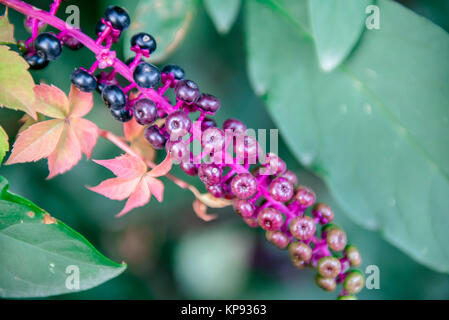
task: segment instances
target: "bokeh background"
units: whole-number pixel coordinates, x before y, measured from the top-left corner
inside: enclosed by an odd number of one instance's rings
[[[45,179],[48,174],[46,161],[0,167],[0,173],[11,182],[11,190],[28,198],[84,235],[104,254],[116,261],[126,261],[129,267],[121,276],[89,291],[56,297],[56,299],[263,299],[335,299],[335,294],[324,292],[314,285],[312,270],[299,271],[292,266],[286,252],[281,252],[266,241],[262,231],[251,229],[229,208],[209,210],[220,215],[218,220],[206,223],[196,217],[192,209],[193,195],[188,191],[182,190],[166,179],[165,202],[159,203],[155,200],[120,219],[113,217],[125,204],[107,199],[86,189],[85,185],[95,185],[112,175],[104,168],[84,159],[72,171],[51,180]],[[228,117],[238,117],[253,128],[274,128],[262,102],[256,97],[247,80],[241,15],[229,34],[220,37],[204,10],[200,8],[181,46],[163,63],[176,63],[184,68],[189,78],[196,80],[203,91],[212,93],[220,98],[223,106],[216,118],[219,124]],[[321,179],[299,165],[283,142],[281,137],[280,154],[299,177],[301,183],[313,187],[322,202],[330,203],[336,213],[336,222],[345,229],[351,242],[359,247],[364,259],[362,269],[373,264],[380,268],[380,290],[365,290],[358,296],[362,299],[449,299],[449,276],[434,272],[419,264],[385,241],[380,234],[368,231],[352,223],[338,206]],[[90,66],[94,58],[87,49],[76,52],[65,50],[63,55],[46,70],[33,73],[35,80],[53,84],[68,92],[70,84],[69,77],[75,66]],[[449,1],[401,0],[404,4],[449,31]],[[62,5],[60,12],[63,17],[66,5],[75,4],[80,7],[82,30],[93,37],[95,25],[107,5],[118,3],[113,1],[68,1]],[[121,126],[110,117],[97,94],[95,108],[87,117],[102,127],[121,135]],[[13,139],[19,127],[20,113],[0,109],[0,123]],[[107,159],[120,153],[111,143],[100,139],[93,153],[93,159]],[[23,17],[10,10],[10,19],[16,26],[16,39],[25,39],[28,35],[23,27]],[[132,15],[138,1],[121,1]],[[50,1],[31,1],[38,7],[47,7]],[[176,166],[172,172],[186,177]],[[196,179],[186,179],[201,188]]]

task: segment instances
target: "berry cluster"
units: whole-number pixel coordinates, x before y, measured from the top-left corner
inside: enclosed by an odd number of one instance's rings
[[[124,123],[134,118],[140,125],[145,126],[144,136],[155,149],[165,149],[186,174],[199,177],[209,193],[215,197],[232,200],[234,209],[250,227],[261,227],[266,233],[266,238],[278,248],[288,250],[293,264],[299,269],[310,267],[317,270],[316,284],[325,290],[334,291],[338,283],[344,284],[340,299],[353,298],[364,286],[364,274],[352,268],[361,265],[361,257],[356,247],[348,244],[345,232],[333,223],[334,213],[327,204],[317,203],[315,193],[307,187],[298,184],[298,179],[294,173],[288,170],[284,161],[274,154],[264,154],[254,138],[248,134],[246,126],[236,119],[227,119],[220,128],[211,117],[220,109],[220,101],[212,95],[201,92],[198,85],[193,81],[185,78],[185,72],[177,65],[168,65],[161,69],[145,61],[157,48],[155,38],[146,33],[138,33],[131,38],[131,49],[136,55],[123,65],[110,49],[130,23],[129,15],[124,9],[110,5],[96,27],[97,39],[95,43],[97,59],[90,69],[77,68],[71,76],[72,84],[84,92],[98,91],[115,119]],[[37,34],[42,22],[33,18],[28,18],[32,26],[33,34],[25,45],[24,55],[32,68],[41,68],[60,55],[62,43],[75,50],[83,45],[63,31],[57,36],[50,33]],[[190,147],[197,139],[204,150],[197,154],[190,151]],[[117,78],[119,73],[131,82],[125,87],[121,87]],[[169,89],[174,89],[175,101],[171,101],[166,94]],[[102,69],[111,68],[109,72],[102,71],[95,75],[97,68]],[[54,1],[51,13],[61,1]],[[196,122],[192,121],[196,114]]]

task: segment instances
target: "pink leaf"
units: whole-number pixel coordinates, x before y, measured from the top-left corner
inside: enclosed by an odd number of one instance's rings
[[[87,158],[90,158],[93,149],[96,144],[99,135],[98,128],[95,124],[88,120],[81,118],[73,118],[70,122],[77,136],[80,143],[81,151],[85,154]]]
[[[72,85],[69,95],[70,111],[70,117],[83,117],[90,112],[93,106],[93,97],[92,93],[83,92],[78,89]]]
[[[36,111],[47,116],[54,118],[61,119],[65,119],[69,111],[69,101],[66,96],[65,93],[58,88],[54,86],[50,86],[45,84],[35,85],[34,90],[36,97],[34,107]]]
[[[48,157],[55,149],[61,137],[64,127],[64,121],[57,119],[40,122],[32,125],[27,129],[20,133],[14,145],[11,155],[6,163],[7,164],[38,161],[40,159]]]
[[[124,131],[124,135],[127,141],[131,141],[138,137],[143,132],[144,128],[142,125],[138,124],[134,117],[129,121],[124,123],[124,128],[123,126]]]
[[[149,176],[153,177],[157,177],[164,176],[171,170],[172,166],[172,162],[170,158],[170,154],[168,152],[167,155],[163,162],[162,162],[159,164],[148,173]]]
[[[92,160],[95,162],[105,167],[114,173],[118,177],[125,179],[130,179],[140,177],[147,172],[147,168],[144,162],[140,159],[134,156],[129,155],[125,154],[115,158],[116,159],[104,160]]]
[[[207,213],[207,209],[208,207],[203,203],[197,199],[193,202],[193,207],[194,211],[199,218],[207,222],[211,221],[217,218],[217,215],[213,214],[209,214]]]
[[[104,196],[114,200],[123,200],[129,197],[133,192],[139,183],[141,179],[139,176],[138,178],[132,179],[112,178],[104,181],[98,185],[94,187],[86,187],[90,190],[98,193]]]
[[[116,217],[120,217],[124,215],[133,209],[137,207],[139,207],[143,206],[149,202],[150,200],[151,195],[149,187],[146,182],[142,179],[138,184],[134,191],[135,192],[132,192],[122,211],[116,215]]]
[[[152,194],[154,195],[159,202],[162,202],[163,200],[164,185],[161,181],[154,178],[148,175],[145,177],[146,182],[151,193]]]

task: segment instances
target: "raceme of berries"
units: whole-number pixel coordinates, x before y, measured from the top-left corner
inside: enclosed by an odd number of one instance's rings
[[[130,44],[134,57],[124,63],[119,60],[111,48],[131,22],[126,10],[117,6],[108,6],[95,28],[97,39],[86,45],[86,36],[77,29],[62,28],[56,35],[50,32],[40,33],[45,24],[55,27],[66,24],[54,16],[61,1],[54,0],[49,13],[24,5],[19,11],[27,15],[26,24],[32,35],[27,41],[19,41],[17,46],[32,70],[44,69],[50,61],[60,57],[63,46],[73,50],[89,48],[96,56],[96,60],[90,68],[77,67],[70,76],[71,83],[82,92],[98,91],[113,118],[121,122],[135,121],[142,128],[141,133],[153,148],[159,150],[166,149],[187,175],[199,177],[211,197],[232,201],[233,208],[249,227],[264,229],[268,241],[281,250],[288,250],[293,265],[299,269],[309,267],[318,271],[315,280],[318,286],[328,291],[334,291],[337,285],[342,284],[340,299],[350,299],[363,288],[364,282],[363,274],[351,268],[359,266],[363,261],[356,246],[347,243],[346,235],[342,229],[332,224],[335,214],[328,205],[316,202],[316,194],[309,188],[298,184],[301,180],[292,172],[287,170],[286,164],[277,154],[269,153],[263,156],[255,138],[247,134],[247,126],[237,119],[226,119],[220,128],[212,117],[221,107],[220,101],[213,95],[201,92],[197,83],[186,78],[185,71],[178,65],[170,64],[160,68],[145,61],[157,48],[156,39],[148,33],[140,32],[131,37]],[[189,146],[195,139],[199,139],[203,148],[208,151],[194,156]],[[231,162],[216,161],[219,157],[215,157],[215,151],[222,151],[231,158]],[[231,134],[234,154],[228,155],[227,133]],[[126,87],[119,84],[118,76],[124,77],[129,83]],[[175,101],[171,101],[167,96],[169,89],[174,91]],[[199,157],[209,157],[210,162],[192,162],[192,159],[207,160]],[[198,127],[191,122],[192,115],[197,119]],[[200,138],[194,137],[194,130],[200,131]],[[46,16],[45,23],[36,17]],[[256,158],[262,165],[253,166]]]

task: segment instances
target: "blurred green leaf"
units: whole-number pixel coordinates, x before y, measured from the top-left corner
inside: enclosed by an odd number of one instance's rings
[[[257,93],[263,96],[269,111],[284,135],[285,140],[299,160],[310,168],[323,167],[324,177],[336,198],[350,217],[358,223],[368,228],[380,230],[389,241],[423,264],[441,272],[449,272],[449,235],[447,231],[449,199],[449,151],[447,147],[449,134],[449,59],[449,36],[443,30],[396,3],[384,0],[377,1],[381,14],[380,30],[366,31],[357,49],[341,67],[330,73],[321,72],[314,53],[313,40],[295,17],[298,13],[290,9],[299,1],[283,0],[278,1],[284,10],[274,10],[262,3],[250,2],[247,7],[247,46],[250,78]],[[260,50],[260,43],[266,43],[265,50]]]
[[[352,0],[346,1],[336,0],[320,1],[308,0],[310,14],[310,18],[317,52],[321,68],[326,71],[330,71],[339,65],[349,54],[361,35],[365,24],[366,15],[365,14],[365,9],[373,0]]]
[[[0,165],[6,153],[9,149],[8,137],[6,133],[2,127],[0,125]]]
[[[61,222],[57,220],[28,200],[8,192],[8,181],[0,176],[0,297],[40,297],[80,291],[89,289],[119,275],[126,269],[126,265],[113,262],[97,251],[84,237]],[[73,283],[71,277],[79,274],[79,287],[74,277]]]
[[[199,232],[191,232],[182,238],[175,252],[175,273],[177,278],[185,292],[192,294],[197,298],[204,299],[220,299],[232,297],[239,293],[245,285],[248,274],[252,247],[252,240],[249,234],[242,231],[227,227],[213,227],[211,224],[206,230]]]
[[[157,44],[157,50],[151,56],[151,61],[155,62],[159,62],[167,58],[177,47],[183,39],[190,25],[197,7],[197,0],[140,0],[135,10],[132,19],[132,23],[125,34],[124,48],[126,57],[133,57],[134,53],[128,49],[131,37],[136,33],[141,32],[147,32],[151,34],[155,37]]]
[[[241,0],[225,0],[227,1],[219,0],[204,0],[204,5],[216,28],[222,35],[228,33],[237,18],[241,3]]]

